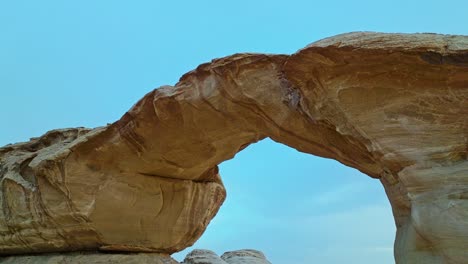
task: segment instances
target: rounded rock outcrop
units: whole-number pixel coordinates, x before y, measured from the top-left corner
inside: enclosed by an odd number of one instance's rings
[[[242,264],[246,263],[257,264],[271,264],[266,258],[264,254],[261,252],[257,250],[249,249],[243,249],[245,250],[240,250],[232,251],[224,253],[221,257],[224,261],[230,264]]]
[[[226,264],[226,262],[221,259],[216,253],[210,250],[199,249],[195,249],[188,254],[187,255],[182,263],[183,264]]]

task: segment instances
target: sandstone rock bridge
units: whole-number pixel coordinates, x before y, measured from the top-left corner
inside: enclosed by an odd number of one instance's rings
[[[468,37],[430,34],[390,34],[359,32],[332,37],[314,43],[292,55],[237,54],[207,63],[184,75],[175,86],[165,86],[148,93],[119,120],[109,126],[92,129],[81,128],[54,130],[29,142],[0,147],[1,202],[0,219],[0,248],[2,254],[12,254],[100,249],[105,250],[173,253],[192,245],[201,235],[225,199],[225,191],[216,167],[252,143],[267,137],[303,152],[334,159],[381,181],[391,203],[396,226],[395,257],[397,263],[468,263]]]

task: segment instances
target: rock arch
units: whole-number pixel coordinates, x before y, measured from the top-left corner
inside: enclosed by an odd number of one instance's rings
[[[192,245],[202,233],[223,202],[225,193],[216,165],[232,157],[248,145],[267,137],[303,152],[335,159],[381,181],[391,202],[398,231],[395,246],[395,256],[398,263],[427,263],[462,262],[467,260],[468,230],[466,193],[468,136],[468,38],[460,36],[417,34],[350,33],[322,40],[312,44],[292,55],[237,54],[207,63],[184,75],[175,86],[165,86],[148,93],[119,120],[108,126],[89,130],[84,128],[55,130],[29,142],[7,146],[0,149],[2,184],[0,227],[2,253],[18,253],[93,249],[125,251],[151,251],[171,253]]]

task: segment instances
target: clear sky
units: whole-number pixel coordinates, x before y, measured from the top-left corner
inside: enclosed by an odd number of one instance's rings
[[[54,128],[83,126],[94,127],[115,121],[140,98],[152,89],[165,84],[174,84],[182,74],[211,59],[239,52],[292,53],[310,43],[328,36],[351,31],[414,32],[430,32],[468,35],[468,2],[464,0],[384,1],[340,1],[334,0],[310,1],[257,1],[253,0],[223,1],[149,1],[88,0],[74,1],[32,1],[16,0],[12,1],[0,1],[0,145],[26,140]],[[249,147],[234,158],[221,164],[220,168],[228,193],[227,200],[200,240],[195,244],[195,248],[209,248],[220,254],[225,251],[246,248],[261,249],[274,264],[346,263],[385,264],[393,263],[392,250],[395,229],[389,205],[380,183],[334,161],[303,154],[269,140],[265,140]],[[180,260],[185,252],[174,256]]]

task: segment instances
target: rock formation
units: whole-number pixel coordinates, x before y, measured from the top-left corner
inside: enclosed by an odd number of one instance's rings
[[[167,255],[164,255],[156,253],[145,253],[125,254],[119,253],[109,254],[105,254],[93,252],[69,252],[60,254],[58,253],[49,254],[27,255],[14,256],[4,257],[0,258],[0,264],[75,264],[179,264],[179,263]]]
[[[468,87],[468,37],[430,34],[411,34],[350,33],[318,41],[292,55],[236,54],[204,64],[183,76],[175,86],[165,86],[148,93],[119,120],[108,126],[90,130],[82,128],[55,130],[30,141],[0,148],[1,201],[0,220],[0,252],[6,254],[57,251],[96,250],[173,253],[193,244],[202,233],[225,199],[225,192],[216,165],[230,158],[250,144],[267,137],[303,152],[337,160],[381,181],[391,202],[396,225],[395,258],[397,263],[464,263],[468,262]]]
[[[182,263],[185,264],[201,264],[205,263],[216,264],[226,264],[226,262],[219,257],[216,253],[210,250],[205,250],[197,249],[192,251],[187,255]]]
[[[266,258],[264,254],[262,252],[255,250],[236,250],[238,251],[233,251],[224,253],[221,257],[222,260],[229,264],[242,264],[246,263],[253,264],[271,264]]]
[[[98,264],[180,264],[166,254],[152,253],[118,253],[106,254],[87,251],[77,252],[56,253],[29,255],[8,256],[0,258],[0,264],[15,264],[19,263],[24,264],[90,264],[88,263]],[[181,264],[271,264],[266,258],[262,252],[249,249],[226,252],[220,257],[210,250],[202,250],[196,249],[189,253]]]
[[[220,257],[212,251],[208,250],[194,250],[187,255],[182,264],[242,264],[246,263],[253,264],[271,264],[266,258],[262,252],[255,250],[247,249],[245,250],[240,250],[228,252],[225,253]]]

